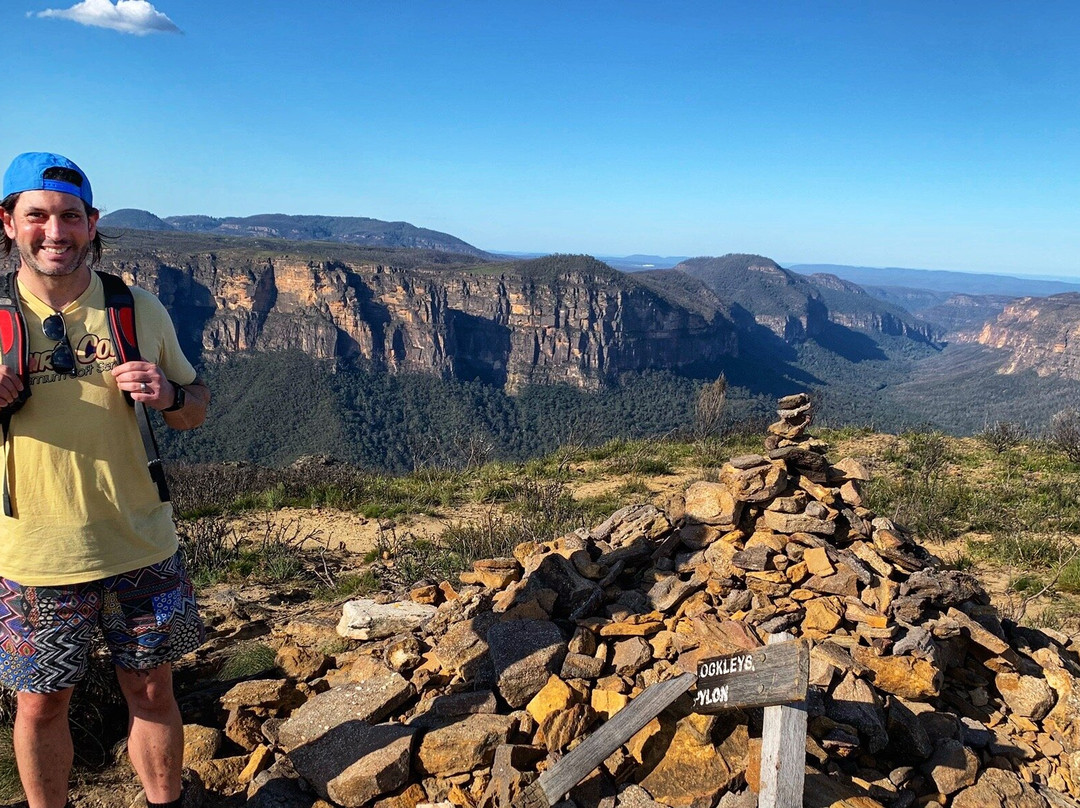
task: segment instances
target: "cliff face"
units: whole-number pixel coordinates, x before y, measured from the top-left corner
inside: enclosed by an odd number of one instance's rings
[[[1003,312],[992,322],[985,324],[979,331],[959,335],[958,341],[973,342],[1008,351],[1010,356],[999,372],[1014,373],[1029,369],[1044,377],[1055,375],[1080,381],[1080,293],[1066,293],[1043,298],[1022,298],[1006,305]]]
[[[737,346],[734,325],[720,314],[710,317],[678,306],[630,280],[571,271],[542,280],[523,276],[442,269],[397,268],[376,264],[356,264],[335,260],[314,261],[283,254],[264,257],[226,257],[215,254],[158,254],[106,259],[101,266],[157,294],[173,315],[184,348],[213,363],[240,352],[298,349],[318,359],[364,359],[392,371],[412,371],[486,381],[514,390],[531,383],[563,382],[594,389],[624,372],[655,368],[678,369],[735,355]]]
[[[751,320],[759,326],[763,326],[785,342],[794,343],[822,336],[831,325],[904,337],[922,342],[932,342],[936,336],[934,327],[913,318],[908,312],[872,297],[857,285],[828,274],[803,276],[782,268],[770,259],[752,255],[730,255],[717,258],[694,258],[679,264],[675,269],[700,280],[720,297],[738,307],[735,313],[740,322]]]
[[[931,342],[938,336],[933,326],[915,319],[903,309],[875,298],[858,285],[826,272],[808,276],[821,293],[823,305],[827,308],[829,322],[849,328],[871,331],[887,335],[904,337],[918,341]]]

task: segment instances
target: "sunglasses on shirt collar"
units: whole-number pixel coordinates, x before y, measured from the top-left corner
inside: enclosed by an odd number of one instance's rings
[[[43,319],[42,330],[47,339],[53,340],[57,343],[53,350],[50,361],[54,372],[76,376],[76,364],[74,354],[67,337],[66,323],[61,313],[57,312]]]

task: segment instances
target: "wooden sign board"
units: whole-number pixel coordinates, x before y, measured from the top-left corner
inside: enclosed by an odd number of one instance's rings
[[[805,699],[808,685],[809,665],[809,649],[804,640],[794,640],[768,645],[748,652],[707,659],[698,665],[694,710],[701,713],[714,713],[729,709],[787,704]]]
[[[516,804],[514,808],[547,808],[557,802],[572,788],[643,727],[693,686],[695,678],[692,674],[685,673],[676,678],[652,685],[604,724],[599,729],[540,776]]]

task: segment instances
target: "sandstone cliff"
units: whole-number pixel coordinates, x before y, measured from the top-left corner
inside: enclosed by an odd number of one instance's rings
[[[984,325],[981,330],[960,335],[958,341],[973,342],[1007,351],[1009,356],[999,373],[1015,373],[1032,368],[1040,376],[1057,376],[1080,381],[1080,293],[1065,293],[1043,298],[1022,298],[1007,305],[1002,313],[993,321]]]
[[[939,336],[933,326],[917,319],[902,308],[876,299],[856,284],[831,274],[820,273],[809,276],[818,290],[822,300],[828,311],[828,321],[848,328],[862,329],[888,335],[905,337],[919,341],[932,342]]]
[[[657,368],[677,370],[713,363],[738,352],[734,325],[719,312],[705,313],[689,310],[591,259],[567,256],[535,273],[529,263],[471,268],[407,267],[286,252],[220,249],[213,252],[122,249],[108,252],[101,266],[157,294],[173,314],[184,347],[209,362],[218,362],[240,352],[298,349],[318,359],[364,360],[391,371],[409,371],[481,380],[515,390],[527,384],[563,382],[586,388],[597,387],[625,372]]]
[[[953,294],[942,302],[919,312],[920,318],[933,323],[948,333],[978,330],[985,324],[994,319],[1016,298],[996,295],[983,295]]]

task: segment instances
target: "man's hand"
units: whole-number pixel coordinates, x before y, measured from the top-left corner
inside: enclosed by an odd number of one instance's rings
[[[19,376],[14,369],[5,365],[0,366],[0,407],[4,407],[12,403],[16,400],[23,389],[23,384]]]
[[[153,363],[142,361],[133,361],[116,366],[110,371],[120,389],[130,394],[133,400],[142,402],[148,407],[158,410],[163,410],[172,405],[175,397],[173,386],[159,366]]]
[[[142,401],[146,406],[162,411],[173,405],[176,399],[176,391],[159,366],[149,362],[139,361],[121,364],[111,370],[119,388],[131,394],[133,400]],[[178,410],[162,413],[165,421],[171,428],[179,430],[191,429],[200,426],[205,419],[206,409],[210,399],[209,389],[200,378],[196,378],[192,383],[184,386],[186,396],[184,406]]]

